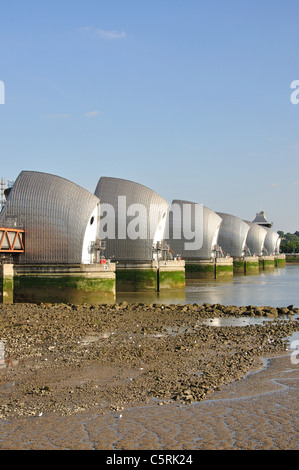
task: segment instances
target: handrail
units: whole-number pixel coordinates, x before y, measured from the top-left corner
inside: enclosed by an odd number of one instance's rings
[[[0,253],[23,253],[25,250],[24,240],[24,236],[25,230],[16,228],[8,228],[0,227]],[[14,234],[12,240],[10,239],[9,234]],[[15,247],[17,243],[17,248]]]

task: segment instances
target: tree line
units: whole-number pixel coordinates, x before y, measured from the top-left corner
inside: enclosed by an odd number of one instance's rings
[[[281,243],[280,248],[281,253],[291,253],[296,252],[294,253],[299,253],[299,231],[295,231],[294,234],[289,233],[285,233],[281,231],[276,232],[279,234],[282,239]]]

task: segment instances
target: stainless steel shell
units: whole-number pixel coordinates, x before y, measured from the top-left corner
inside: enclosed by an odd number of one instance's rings
[[[216,212],[222,219],[222,221],[219,233],[218,243],[221,247],[224,253],[233,257],[241,257],[245,254],[244,250],[245,250],[246,239],[249,229],[249,225],[238,217],[226,213]]]
[[[99,238],[106,243],[105,254],[105,258],[121,261],[151,261],[153,258],[153,245],[158,241],[163,242],[164,228],[167,218],[169,207],[169,203],[154,191],[138,183],[124,179],[109,177],[100,177],[94,194],[101,200],[101,217]]]
[[[267,227],[264,227],[267,232],[264,245],[265,245],[266,255],[271,255],[278,254],[279,252],[280,241],[278,240],[280,239],[279,234],[272,229]]]
[[[169,214],[169,220],[167,228],[167,241],[171,250],[177,255],[181,255],[183,259],[189,260],[204,259],[209,259],[213,257],[215,245],[217,246],[219,229],[222,221],[221,217],[211,210],[201,204],[193,202],[181,200],[173,200]],[[194,232],[194,238],[191,239],[190,234]],[[198,218],[197,223],[194,217]]]
[[[277,253],[275,254],[279,254],[280,252],[280,245],[282,240],[280,236],[277,240],[275,252]]]
[[[264,246],[265,238],[267,234],[267,232],[264,227],[260,226],[257,224],[246,220],[245,222],[248,224],[250,228],[247,235],[246,244],[247,247],[250,251],[250,253],[253,257],[253,255],[262,256],[264,253]]]
[[[25,229],[25,253],[19,255],[14,262],[35,263],[80,263],[82,258],[82,252],[84,236],[92,214],[99,203],[98,198],[83,188],[61,177],[45,173],[30,171],[21,171],[10,192],[6,203],[0,215],[0,221],[2,226],[15,226]]]

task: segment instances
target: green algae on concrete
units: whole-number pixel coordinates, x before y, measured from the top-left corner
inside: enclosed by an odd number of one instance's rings
[[[185,273],[186,279],[214,279],[215,277],[215,265],[214,261],[210,260],[200,260],[195,262],[191,261],[186,262],[185,269]]]
[[[115,281],[112,279],[90,279],[82,277],[54,276],[56,277],[40,276],[15,276],[14,302],[40,302],[91,303],[96,303],[106,298],[115,297]]]
[[[280,255],[275,256],[275,266],[278,268],[284,268],[286,265],[286,256],[284,254],[280,254]]]
[[[208,265],[200,264],[186,264],[186,279],[214,279],[215,277],[215,268],[214,264],[206,264]]]
[[[246,273],[253,272],[258,272],[259,270],[259,264],[258,260],[254,262],[246,261],[245,270],[246,268]]]
[[[259,258],[255,256],[246,256],[243,258],[234,258],[233,264],[234,268],[234,273],[241,274],[245,274],[258,273],[259,271]]]
[[[157,269],[152,268],[146,269],[136,269],[132,268],[118,269],[117,267],[116,274],[116,288],[117,292],[141,291],[152,290],[157,290]]]
[[[160,260],[158,266],[158,290],[160,291],[168,289],[185,289],[185,260]]]
[[[3,280],[2,289],[2,302],[5,303],[13,303],[13,298],[14,298],[13,294],[14,290],[14,283],[13,279],[4,278]]]
[[[159,271],[159,290],[166,289],[172,289],[177,288],[181,289],[185,287],[185,272],[183,271],[161,271],[161,268]]]
[[[115,287],[115,265],[112,263],[106,266],[97,264],[93,265],[15,265],[14,290],[14,302],[50,302],[57,303],[61,302],[72,303],[100,303],[109,298],[114,299],[116,294]]]
[[[179,260],[159,260],[159,262],[155,260],[151,262],[121,262],[117,264],[116,273],[116,292],[129,292],[156,291],[168,289],[180,289],[185,287],[185,261]]]
[[[275,264],[274,260],[264,260],[264,269],[270,269],[275,268]]]
[[[245,271],[245,261],[242,259],[238,258],[234,258],[233,261],[233,271],[236,273],[244,273]]]
[[[253,263],[247,262],[245,266],[245,274],[248,275],[258,275],[260,273],[259,262]]]
[[[4,262],[1,266],[0,273],[0,302],[9,304],[13,303],[14,289],[14,278],[13,265],[11,264],[6,264]]]
[[[233,274],[233,262],[232,258],[227,259],[217,259],[216,263],[213,259],[208,260],[204,260],[192,261],[186,263],[186,279],[217,279],[217,277],[232,276]]]
[[[216,278],[224,276],[233,276],[233,265],[218,264],[217,262],[216,267]]]
[[[275,268],[275,261],[274,256],[261,256],[259,260],[259,265],[260,269],[264,270],[273,269]]]

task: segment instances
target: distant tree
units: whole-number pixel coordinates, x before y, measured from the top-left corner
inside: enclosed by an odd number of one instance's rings
[[[294,232],[294,234],[289,233],[289,232],[285,234],[282,230],[277,232],[279,234],[282,239],[280,247],[280,251],[283,253],[291,253],[296,252],[294,253],[299,253],[299,231]]]

